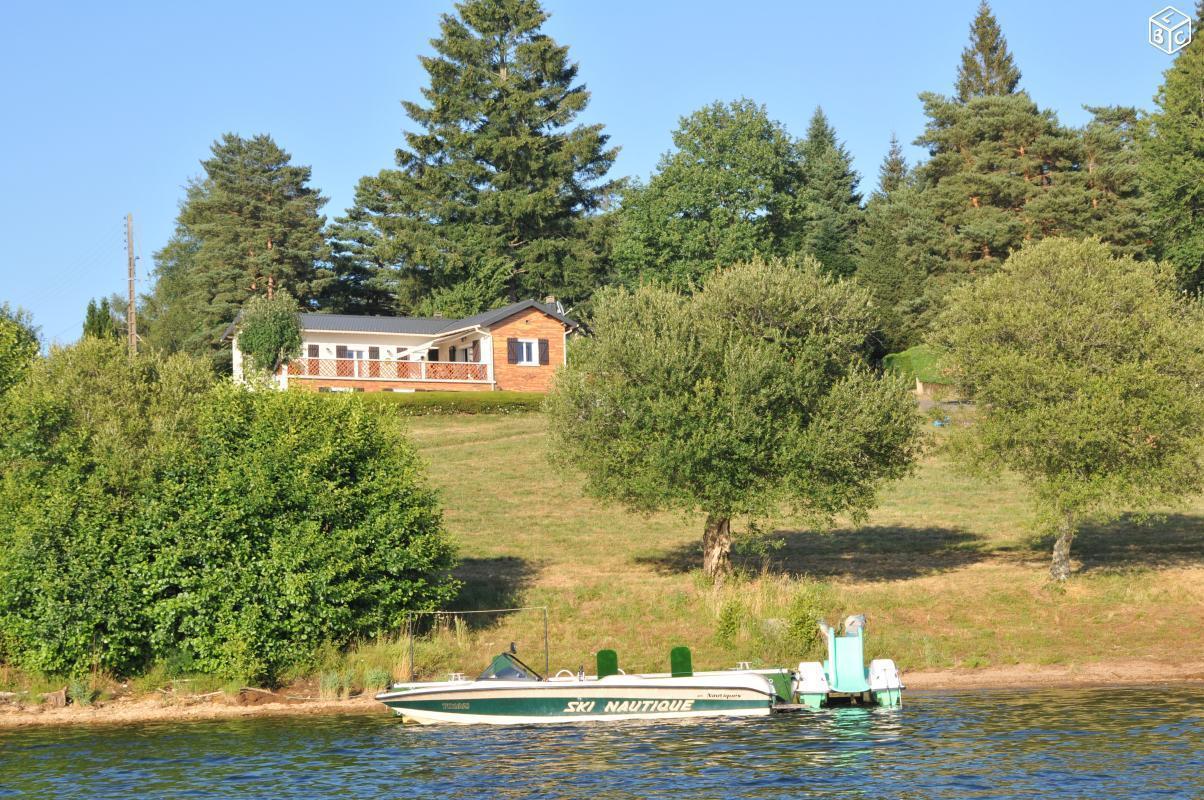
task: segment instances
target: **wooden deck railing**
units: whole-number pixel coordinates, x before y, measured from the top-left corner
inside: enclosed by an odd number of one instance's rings
[[[488,382],[490,370],[487,363],[368,360],[339,358],[315,358],[301,357],[287,363],[287,374],[291,378],[371,379],[413,381],[447,381]]]

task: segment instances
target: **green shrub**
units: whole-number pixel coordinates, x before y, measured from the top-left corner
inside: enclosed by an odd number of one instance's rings
[[[338,698],[341,687],[341,682],[342,676],[338,671],[322,672],[319,677],[319,696],[323,699],[330,700]]]
[[[95,693],[90,680],[87,676],[81,676],[70,679],[67,689],[67,696],[73,704],[80,706],[91,706],[95,697]]]
[[[786,638],[788,646],[797,653],[799,659],[820,657],[824,640],[819,627],[832,605],[832,592],[826,584],[815,581],[803,581],[791,601],[787,614]]]
[[[366,393],[362,396],[363,402],[387,407],[400,415],[411,416],[449,414],[501,414],[540,411],[545,397],[541,393],[504,391],[490,392],[423,391],[419,392],[378,392]]]
[[[724,647],[731,647],[740,632],[744,611],[742,604],[738,600],[729,599],[720,607],[714,637],[716,643]]]
[[[247,369],[270,373],[280,361],[293,357],[300,352],[302,339],[298,315],[299,305],[287,292],[279,292],[271,299],[261,296],[252,297],[243,310],[239,325],[238,340],[239,349],[246,357]]]
[[[338,647],[399,628],[407,610],[436,608],[454,596],[453,550],[442,528],[440,511],[411,445],[354,398],[329,398],[297,393],[253,392],[226,383],[210,387],[197,362],[128,357],[118,344],[90,339],[38,363],[0,409],[0,633],[0,658],[33,671],[72,673],[96,666],[117,675],[133,675],[159,659],[172,668],[268,682],[314,657],[325,642]]]
[[[883,366],[888,370],[902,375],[909,380],[919,380],[926,383],[949,383],[951,378],[946,377],[942,371],[939,352],[928,345],[918,345],[904,351],[887,355],[883,359]]]
[[[392,681],[392,677],[388,670],[377,667],[365,669],[364,678],[364,690],[382,690],[388,688]]]

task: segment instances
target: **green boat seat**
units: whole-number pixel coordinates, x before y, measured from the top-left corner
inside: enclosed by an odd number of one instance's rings
[[[600,679],[619,674],[618,659],[616,651],[612,649],[604,649],[598,651],[596,656],[597,664],[597,677]]]
[[[671,665],[670,672],[672,677],[689,677],[693,676],[691,652],[688,647],[683,646],[673,647],[670,653],[670,661]]]

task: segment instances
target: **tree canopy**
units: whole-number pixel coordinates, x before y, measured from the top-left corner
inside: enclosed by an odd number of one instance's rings
[[[548,16],[536,0],[466,0],[440,19],[440,36],[432,41],[436,54],[420,59],[430,81],[422,92],[425,103],[403,102],[404,110],[419,129],[405,133],[406,146],[397,151],[397,167],[360,180],[353,206],[334,228],[338,275],[335,303],[395,312],[416,310],[462,316],[523,298],[554,295],[572,300],[587,297],[606,267],[590,239],[589,216],[607,205],[617,185],[604,178],[617,155],[600,125],[574,125],[590,97],[567,50],[541,30]]]
[[[295,300],[285,291],[270,298],[259,296],[253,297],[243,309],[238,324],[238,338],[239,350],[247,357],[249,369],[265,373],[273,371],[279,363],[299,354],[302,343],[302,338],[298,316],[299,308]]]
[[[972,41],[962,52],[956,83],[957,97],[962,103],[977,97],[1007,95],[1016,91],[1021,75],[1007,46],[1006,39],[988,3],[982,0],[970,28]]]
[[[1204,96],[1199,89],[1204,82],[1204,39],[1198,24],[1194,40],[1179,52],[1155,98],[1157,109],[1148,119],[1149,134],[1141,145],[1142,186],[1149,196],[1149,213],[1158,255],[1175,266],[1182,289],[1196,290],[1204,286]]]
[[[1095,240],[1049,239],[1026,247],[1010,258],[999,273],[954,291],[935,331],[944,370],[978,408],[976,423],[962,431],[962,452],[972,464],[1013,469],[1032,487],[1043,525],[1056,534],[1050,574],[1062,581],[1070,575],[1069,546],[1084,516],[1156,510],[1204,488],[1204,440],[1199,423],[1204,417],[1204,318],[1200,304],[1177,293],[1173,273],[1165,266],[1112,255],[1107,245]]]
[[[861,196],[856,189],[860,178],[852,167],[852,160],[821,109],[817,108],[812,117],[805,140],[801,144],[803,171],[802,195],[806,219],[801,252],[814,256],[827,271],[834,275],[845,277],[852,275],[855,269],[854,248],[855,236],[862,217]]]
[[[120,341],[89,338],[38,361],[0,405],[0,660],[27,669],[59,674],[104,669],[121,676],[135,674],[153,661],[188,664],[189,670],[273,683],[289,668],[307,665],[320,648],[397,630],[407,610],[433,608],[453,596],[452,547],[443,531],[439,508],[411,446],[355,398],[249,391],[226,382],[217,384],[196,358],[180,355],[164,359],[153,353],[130,357]]]
[[[99,302],[94,299],[89,301],[86,311],[82,333],[83,337],[103,338],[119,338],[123,333],[114,314],[110,299],[106,297],[102,297]]]
[[[624,197],[613,251],[619,278],[632,285],[642,279],[654,279],[679,288],[696,286],[715,269],[760,254],[770,256],[791,253],[803,245],[805,218],[802,196],[804,176],[801,150],[782,125],[770,119],[764,107],[744,98],[730,103],[713,103],[681,119],[672,139],[676,150],[662,156],[656,173],[645,186],[637,186]]]
[[[784,512],[798,513],[819,524],[842,512],[861,516],[873,503],[878,485],[907,471],[920,445],[914,403],[905,382],[869,371],[863,358],[873,319],[868,297],[862,290],[828,275],[810,256],[800,261],[758,260],[717,271],[691,296],[657,285],[604,289],[596,298],[592,337],[578,341],[548,400],[555,454],[566,466],[583,471],[589,494],[642,511],[669,509],[706,514],[702,563],[707,574],[720,575],[728,569],[732,517],[768,518]]]
[[[22,378],[37,355],[39,347],[38,329],[33,325],[31,315],[22,309],[13,309],[5,302],[0,304],[0,395],[5,392]]]
[[[229,355],[222,345],[220,336],[249,298],[286,289],[304,304],[320,296],[331,278],[329,271],[319,267],[328,256],[321,208],[327,200],[308,185],[312,169],[291,163],[291,156],[265,134],[247,138],[228,133],[212,145],[212,157],[201,162],[205,174],[189,186],[177,220],[176,230],[168,244],[155,254],[156,282],[142,318],[147,327],[146,340],[154,347],[168,353],[183,352],[212,358],[219,367],[228,368]]]

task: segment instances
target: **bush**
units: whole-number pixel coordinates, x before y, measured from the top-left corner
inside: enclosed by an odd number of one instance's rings
[[[833,604],[832,593],[826,584],[813,581],[806,581],[801,584],[791,601],[787,614],[787,623],[786,636],[788,646],[802,658],[811,657],[820,657],[824,650],[823,645],[824,639],[818,626],[825,621],[825,615]]]
[[[506,391],[488,392],[427,391],[421,392],[381,392],[363,393],[364,402],[395,409],[398,414],[410,416],[449,414],[500,414],[539,411],[542,407],[544,395],[539,393]]]
[[[392,681],[392,677],[387,669],[376,667],[365,669],[364,676],[364,690],[380,690],[387,689]]]
[[[883,359],[883,366],[888,370],[902,375],[910,381],[919,380],[926,383],[949,383],[951,379],[945,376],[941,368],[939,352],[928,345],[918,345],[904,351],[887,355]]]
[[[729,599],[724,602],[719,611],[714,637],[716,644],[729,649],[734,643],[741,630],[744,613],[743,605],[737,599]]]
[[[119,344],[91,340],[54,354],[11,393],[0,412],[0,465],[7,479],[0,486],[0,656],[28,669],[72,673],[94,666],[128,676],[159,659],[207,673],[271,682],[292,666],[311,660],[321,648],[398,629],[407,610],[434,608],[454,596],[453,550],[444,533],[434,492],[425,486],[416,455],[408,443],[354,398],[248,391],[227,383],[209,387],[196,362],[126,357]]]
[[[246,356],[248,369],[261,372],[272,372],[280,361],[289,359],[300,352],[302,338],[298,316],[299,308],[297,302],[287,293],[281,292],[271,299],[260,296],[253,297],[244,308],[239,326],[238,339],[239,350]]]

